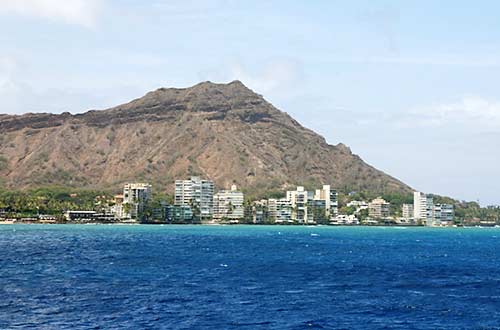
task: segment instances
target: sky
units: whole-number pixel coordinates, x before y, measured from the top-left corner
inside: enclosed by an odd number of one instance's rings
[[[401,180],[417,190],[488,204],[500,204],[500,26],[498,1],[364,0],[337,1],[251,0],[0,0],[0,113],[19,114],[30,112],[78,113],[93,109],[103,109],[129,101],[159,87],[188,87],[201,81],[228,82],[238,79],[304,125],[324,136],[330,144],[344,143],[368,163]]]

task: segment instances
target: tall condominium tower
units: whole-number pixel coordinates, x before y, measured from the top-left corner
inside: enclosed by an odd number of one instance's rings
[[[192,177],[187,180],[175,180],[175,205],[180,206],[191,206],[194,217],[198,217],[202,220],[207,220],[213,217],[213,212],[214,183],[210,180],[204,180],[198,177]]]
[[[421,192],[414,192],[414,218],[417,222],[419,220],[432,221],[433,215],[433,200],[432,196]]]
[[[151,184],[145,183],[128,183],[124,185],[123,196],[123,204],[129,204],[128,211],[122,211],[125,218],[137,219],[141,217],[147,202],[151,199],[152,188]]]
[[[315,191],[314,200],[321,200],[325,201],[326,214],[328,217],[337,215],[338,213],[338,194],[336,190],[332,189],[331,189],[330,185],[323,185],[322,189],[318,189]]]

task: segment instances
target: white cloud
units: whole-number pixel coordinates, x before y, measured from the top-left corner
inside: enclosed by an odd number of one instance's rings
[[[103,0],[0,0],[0,14],[13,14],[61,21],[71,24],[81,25],[87,27],[94,27],[97,16],[102,6]]]
[[[451,103],[432,105],[410,109],[398,123],[400,126],[416,126],[441,127],[455,125],[475,129],[478,131],[483,131],[486,129],[500,129],[500,102],[490,100],[477,96],[465,96],[460,101]]]

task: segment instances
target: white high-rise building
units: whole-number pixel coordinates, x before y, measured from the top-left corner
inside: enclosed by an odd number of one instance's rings
[[[287,191],[286,199],[291,203],[292,211],[292,220],[293,220],[299,223],[313,223],[312,214],[309,214],[307,205],[309,200],[312,200],[313,196],[312,192],[306,191],[303,186],[298,186],[296,190],[292,191]]]
[[[129,183],[124,185],[123,196],[123,205],[128,205],[127,207],[123,207],[123,209],[121,212],[124,218],[136,219],[141,216],[145,208],[146,204],[151,198],[152,188],[151,184],[145,183]]]
[[[207,220],[213,217],[213,208],[214,186],[213,181],[209,180],[203,180],[198,177],[192,177],[187,180],[175,180],[175,195],[174,204],[178,206],[191,206],[194,217],[198,217],[202,220]]]
[[[433,216],[433,200],[432,196],[421,192],[414,192],[414,221],[424,221],[427,223],[432,222]]]
[[[318,189],[315,191],[314,200],[321,200],[325,201],[325,207],[326,215],[328,218],[336,216],[338,213],[338,194],[336,190],[331,189],[330,185],[323,185],[322,189]]]
[[[236,186],[232,185],[231,190],[222,190],[215,194],[213,199],[214,201],[214,219],[221,219],[226,218],[230,220],[238,220],[244,218],[244,194],[240,191],[238,191]]]

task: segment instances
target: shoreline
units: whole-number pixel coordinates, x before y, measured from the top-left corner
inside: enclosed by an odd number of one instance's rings
[[[434,226],[412,225],[316,225],[308,224],[310,225],[292,224],[285,225],[275,224],[212,224],[205,223],[195,224],[183,224],[161,223],[32,223],[22,222],[0,221],[0,227],[16,225],[27,226],[69,226],[73,225],[86,226],[177,226],[181,227],[185,226],[202,227],[274,227],[284,228],[286,227],[295,228],[357,228],[355,227],[364,228],[399,228],[403,229],[412,228],[452,229],[498,229],[500,226]]]

